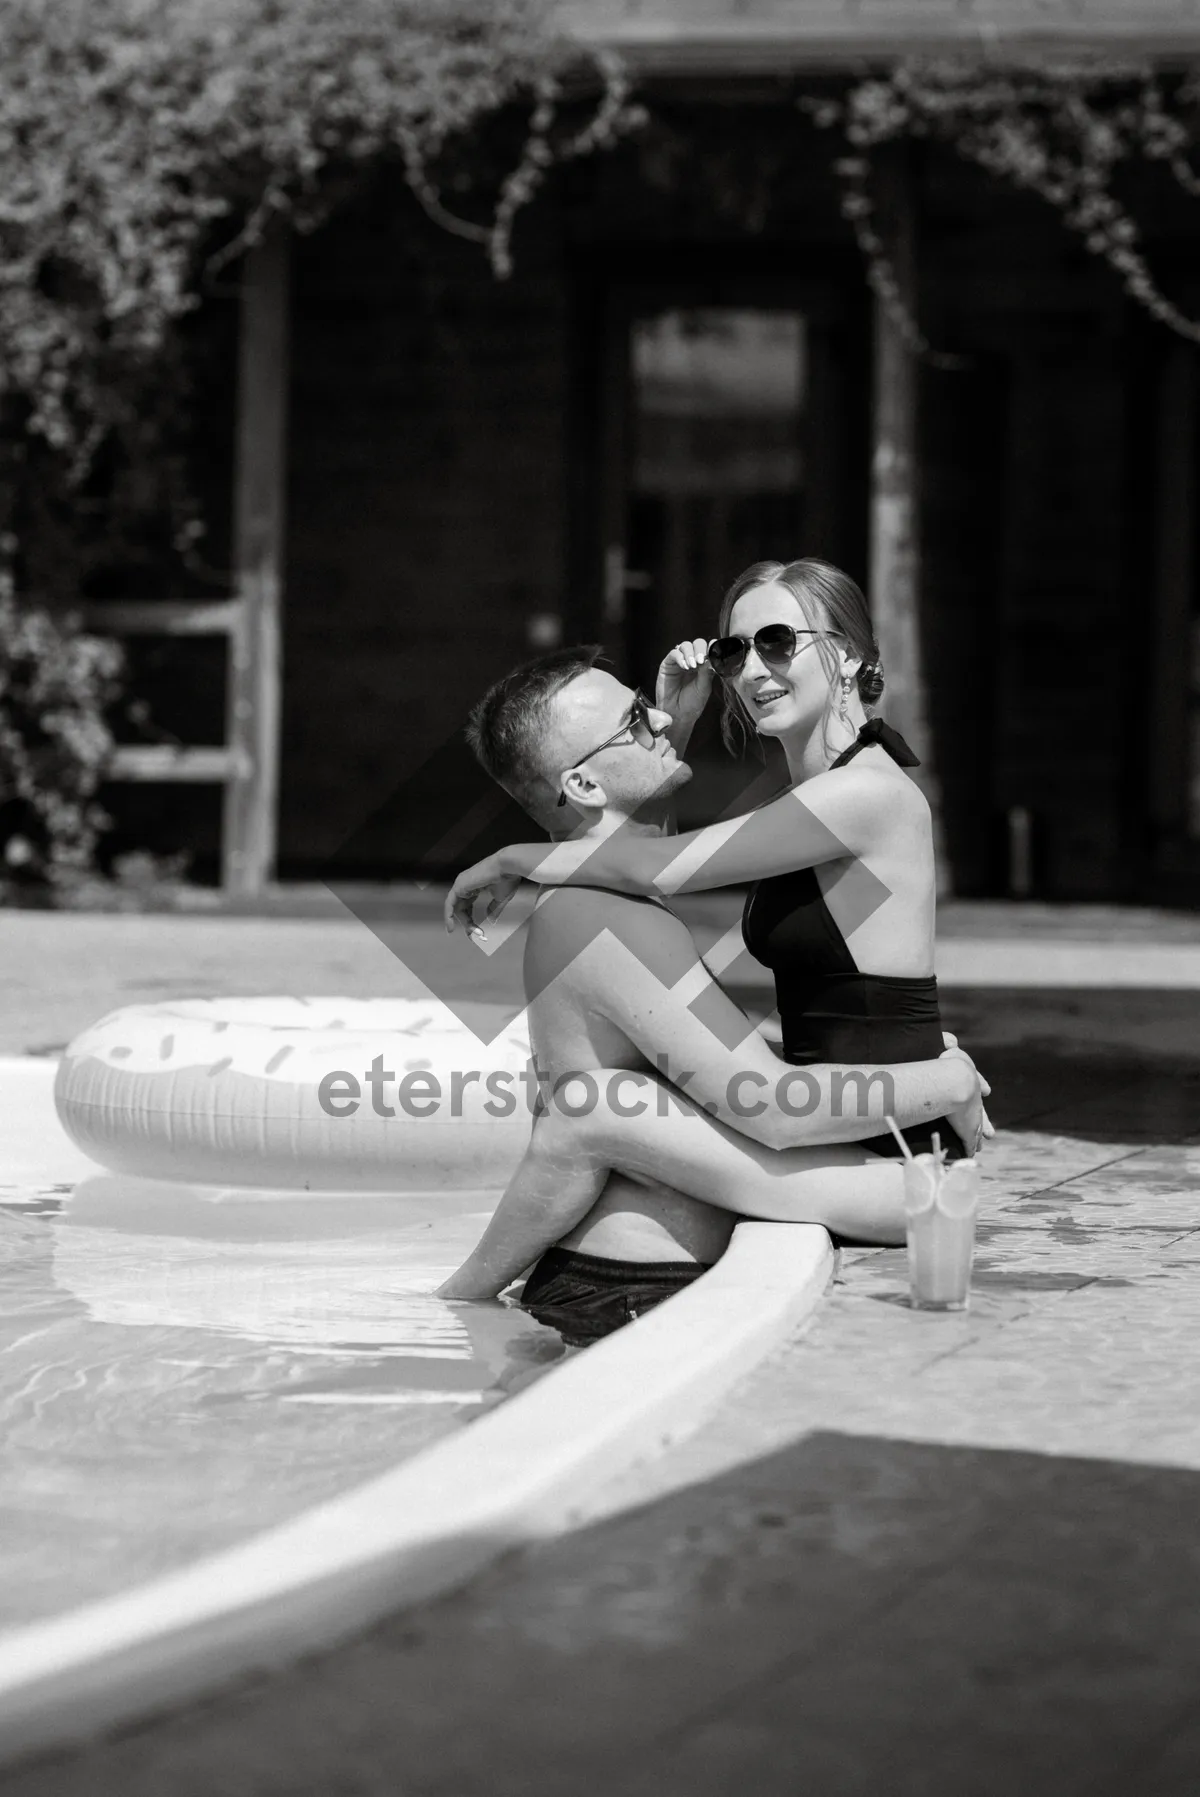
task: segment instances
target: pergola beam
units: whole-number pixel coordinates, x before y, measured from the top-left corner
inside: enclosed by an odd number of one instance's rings
[[[234,557],[237,603],[230,640],[226,738],[231,768],[225,790],[222,860],[224,888],[242,896],[258,894],[272,879],[275,867],[282,667],[282,618],[286,475],[290,239],[282,220],[247,254],[243,264],[234,489]]]
[[[559,17],[568,34],[618,52],[639,76],[773,75],[861,69],[864,63],[886,64],[903,57],[975,54],[985,58],[1069,56],[1098,52],[1119,59],[1149,56],[1168,62],[1189,63],[1200,51],[1200,18],[1183,16],[1183,0],[1128,0],[1123,7],[1110,0],[976,0],[970,7],[957,0],[878,0],[868,8],[855,0],[680,0],[560,0]]]
[[[90,629],[122,636],[145,635],[183,636],[231,635],[236,626],[238,606],[235,600],[199,601],[148,600],[106,600],[88,603],[83,609],[84,624]]]
[[[920,619],[920,567],[918,465],[918,358],[894,312],[877,292],[873,312],[873,375],[869,537],[869,596],[886,682],[883,704],[889,721],[901,732],[923,764],[916,775],[933,808],[940,870],[945,868],[940,839],[940,797],[934,764]],[[896,278],[899,298],[910,320],[917,319],[917,296],[914,181],[910,152],[903,147],[885,160],[880,172],[878,218]]]

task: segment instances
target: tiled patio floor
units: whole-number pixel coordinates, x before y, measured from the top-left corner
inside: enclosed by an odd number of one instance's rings
[[[795,1797],[1187,1797],[1200,1787],[1200,1345],[1200,1000],[1191,992],[953,992],[946,1015],[993,1079],[999,1137],[985,1166],[989,1193],[972,1308],[965,1316],[914,1315],[903,1303],[903,1261],[897,1252],[853,1252],[812,1327],[741,1384],[696,1437],[596,1494],[596,1523],[537,1552],[505,1561],[462,1593],[407,1613],[335,1653],[89,1749],[0,1776],[9,1797],[506,1797]]]
[[[743,1383],[693,1439],[597,1495],[600,1520],[533,1553],[508,1558],[461,1593],[403,1614],[342,1649],[106,1742],[0,1776],[9,1797],[327,1797],[593,1797],[795,1797],[1176,1797],[1200,1790],[1200,1554],[1194,1522],[1200,1497],[1200,1217],[1200,1147],[1088,1142],[1067,1134],[1007,1130],[993,1152],[975,1296],[967,1315],[915,1315],[904,1304],[900,1253],[855,1251],[812,1327]]]
[[[898,1251],[853,1250],[844,1255],[840,1278],[806,1336],[791,1344],[734,1392],[708,1427],[657,1467],[644,1469],[604,1495],[611,1509],[694,1482],[816,1430],[1200,1468],[1200,1147],[1099,1144],[1046,1134],[1005,1132],[990,1151],[971,1309],[963,1315],[913,1314],[906,1305],[905,1257]]]

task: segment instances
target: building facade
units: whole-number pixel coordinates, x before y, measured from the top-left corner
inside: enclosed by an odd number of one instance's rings
[[[113,628],[181,633],[171,651],[226,659],[224,699],[192,727],[210,740],[189,751],[127,749],[113,803],[124,830],[186,848],[237,891],[277,878],[390,878],[462,861],[463,819],[479,796],[454,745],[469,704],[512,663],[560,641],[603,641],[618,669],[647,687],[672,641],[711,632],[723,587],[751,560],[809,554],[839,562],[868,588],[892,681],[883,712],[921,739],[942,803],[946,860],[960,894],[1192,902],[1200,892],[1200,597],[1194,500],[1200,437],[1195,346],[1150,320],[1045,205],[924,144],[892,167],[901,272],[926,335],[961,361],[953,370],[917,360],[873,297],[838,199],[837,143],[797,102],[913,50],[1070,50],[1175,60],[1200,53],[1200,7],[1180,0],[963,0],[602,1],[566,9],[570,25],[621,50],[637,71],[649,122],[618,149],[559,171],[518,227],[513,278],[497,283],[476,248],[438,232],[387,168],[311,238],[273,241],[252,258],[242,302],[232,543],[240,580],[233,600],[105,615]],[[1149,181],[1133,198],[1151,260],[1180,306],[1200,311],[1198,204]],[[716,815],[747,783],[709,735],[699,746],[693,817]]]

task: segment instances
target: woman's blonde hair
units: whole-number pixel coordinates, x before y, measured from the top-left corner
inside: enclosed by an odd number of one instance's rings
[[[789,589],[812,629],[829,633],[816,639],[817,649],[830,679],[830,708],[838,687],[840,662],[828,637],[841,636],[851,654],[862,661],[856,679],[863,704],[871,708],[882,694],[884,678],[877,644],[864,595],[852,578],[834,566],[813,557],[788,562],[763,561],[753,564],[735,579],[723,598],[718,620],[717,637],[729,635],[732,614],[738,599],[759,586],[776,583]],[[730,681],[721,682],[721,733],[727,748],[736,755],[743,752],[748,738],[756,734],[754,722],[735,692]]]

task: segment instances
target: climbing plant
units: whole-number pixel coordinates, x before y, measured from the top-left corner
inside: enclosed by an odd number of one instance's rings
[[[556,34],[548,0],[174,0],[0,0],[0,387],[25,403],[24,428],[69,455],[80,472],[121,410],[123,364],[140,365],[160,351],[172,325],[197,304],[207,278],[258,238],[273,215],[288,214],[305,230],[326,215],[340,178],[392,152],[424,209],[445,227],[482,243],[501,277],[510,270],[512,222],[557,157],[583,154],[610,140],[631,117],[618,65],[599,58],[600,98],[585,121],[558,127],[563,91],[579,70],[581,52]],[[522,104],[529,115],[524,147],[491,196],[466,192],[460,163],[452,205],[439,184],[439,166],[490,114]]]
[[[96,844],[108,821],[95,797],[113,741],[103,712],[115,694],[122,658],[117,645],[79,632],[68,617],[56,617],[38,605],[18,604],[7,572],[0,577],[0,897],[26,886],[65,890],[91,863]]]
[[[914,348],[926,355],[933,353],[903,301],[880,225],[873,180],[876,153],[884,146],[911,138],[936,141],[1010,186],[1033,193],[1055,208],[1067,228],[1114,272],[1132,298],[1163,325],[1200,343],[1200,325],[1162,292],[1147,262],[1138,223],[1116,189],[1120,172],[1139,163],[1157,166],[1189,196],[1200,197],[1200,175],[1195,167],[1200,71],[1167,76],[1148,66],[1092,61],[1001,66],[976,59],[903,60],[889,71],[858,80],[842,97],[805,97],[801,103],[821,126],[842,132],[846,153],[838,160],[842,208],[866,257],[870,281]]]
[[[511,272],[515,221],[557,160],[585,155],[613,141],[636,119],[618,63],[562,39],[551,0],[52,0],[0,0],[0,798],[0,865],[8,838],[10,865],[36,877],[86,861],[103,821],[91,798],[112,742],[104,718],[118,679],[118,653],[80,632],[69,611],[105,567],[190,570],[210,586],[223,575],[203,562],[203,502],[191,488],[189,437],[198,378],[191,315],[230,279],[230,265],[281,216],[303,232],[317,226],[367,172],[387,163],[437,225],[479,245],[499,279]],[[46,677],[31,672],[44,654]]]

